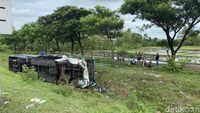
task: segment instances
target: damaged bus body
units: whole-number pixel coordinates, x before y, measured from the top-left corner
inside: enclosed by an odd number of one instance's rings
[[[84,88],[95,82],[95,75],[94,77],[95,72],[94,67],[95,63],[94,59],[87,59],[85,60],[73,58],[69,58],[66,56],[65,55],[61,56],[57,55],[47,56],[29,55],[24,54],[20,55],[13,55],[9,56],[9,70],[11,71],[18,72],[22,72],[23,65],[28,65],[26,66],[31,67],[33,66],[36,70],[39,76],[40,77],[41,77],[47,82],[59,84],[67,84],[73,82],[71,81],[75,81],[75,84],[79,87]]]

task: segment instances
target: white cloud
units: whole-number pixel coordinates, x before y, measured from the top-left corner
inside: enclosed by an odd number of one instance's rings
[[[12,0],[12,4],[13,8],[12,7],[13,20],[14,26],[18,29],[24,24],[28,22],[35,21],[39,16],[43,16],[51,13],[58,7],[60,7],[66,5],[73,5],[79,7],[89,8],[93,8],[97,5],[102,5],[114,10],[118,9],[121,5],[123,2],[123,0]],[[152,37],[157,37],[162,38],[165,36],[163,32],[159,28],[153,27],[150,29],[146,30],[143,32],[142,32],[138,29],[138,25],[139,27],[141,26],[145,23],[148,23],[145,21],[137,20],[136,22],[132,22],[134,16],[130,15],[123,15],[122,18],[125,22],[125,29],[126,29],[130,28],[132,31],[143,34],[147,34]],[[197,25],[199,26],[195,29],[200,29],[200,25]]]
[[[34,10],[28,9],[18,9],[12,8],[12,12],[14,17],[35,17],[36,16],[36,12]]]

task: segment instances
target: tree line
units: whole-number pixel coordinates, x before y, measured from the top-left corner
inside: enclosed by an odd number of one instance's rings
[[[88,9],[80,8],[73,6],[65,6],[57,8],[53,13],[45,16],[39,17],[39,19],[35,22],[25,24],[21,29],[13,32],[13,35],[9,36],[4,36],[4,38],[1,38],[1,42],[10,46],[16,51],[44,51],[53,52],[70,51],[73,56],[77,50],[84,56],[84,49],[88,49],[92,50],[99,49],[107,49],[111,50],[112,56],[112,60],[114,56],[114,50],[118,47],[124,48],[126,49],[137,48],[145,46],[163,46],[169,48],[170,51],[169,58],[174,59],[176,54],[183,45],[199,45],[199,31],[194,31],[195,26],[200,22],[200,1],[196,0],[137,0],[125,0],[119,11],[113,11],[105,7],[101,6],[97,6],[93,9]],[[128,14],[135,15],[135,18],[145,20],[151,23],[143,27],[147,29],[153,26],[157,26],[163,30],[165,34],[166,40],[160,40],[156,38],[151,38],[146,35],[142,37],[141,34],[133,33],[129,30],[125,31],[123,30],[124,26],[124,21],[119,17],[120,12],[122,14]]]

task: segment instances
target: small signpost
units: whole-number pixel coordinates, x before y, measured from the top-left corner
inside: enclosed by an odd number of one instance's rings
[[[12,24],[11,11],[11,0],[0,0],[0,34],[12,34],[12,26],[13,28]]]

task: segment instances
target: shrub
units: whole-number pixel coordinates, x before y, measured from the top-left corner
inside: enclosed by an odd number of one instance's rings
[[[191,60],[186,59],[182,59],[177,62],[174,62],[176,61],[172,59],[168,59],[167,62],[168,65],[163,67],[165,68],[163,69],[167,69],[167,71],[176,72],[180,72],[184,70],[185,68],[186,70],[186,64]]]
[[[167,62],[167,66],[166,67],[168,71],[175,72],[180,72],[180,66],[175,62],[176,61],[172,59],[168,59]]]
[[[32,82],[30,81],[35,82],[38,80],[38,74],[35,69],[34,67],[29,67],[26,65],[25,64],[22,68],[22,79],[25,81]]]

